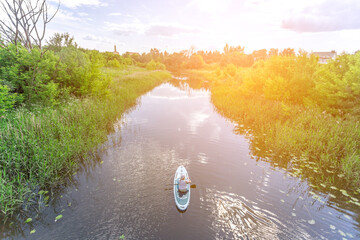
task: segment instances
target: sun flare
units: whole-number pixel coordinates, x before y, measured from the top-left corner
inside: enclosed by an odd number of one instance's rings
[[[191,4],[199,8],[201,11],[213,14],[220,12],[221,12],[227,8],[229,4],[230,1],[226,0],[194,0]]]

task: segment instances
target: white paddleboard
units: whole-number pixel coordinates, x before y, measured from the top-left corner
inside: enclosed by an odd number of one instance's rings
[[[179,210],[184,211],[186,210],[190,202],[190,184],[187,184],[187,190],[189,190],[185,193],[180,192],[179,189],[178,183],[182,175],[184,175],[187,180],[189,177],[187,172],[184,166],[179,166],[176,171],[174,178],[174,196],[176,205]]]

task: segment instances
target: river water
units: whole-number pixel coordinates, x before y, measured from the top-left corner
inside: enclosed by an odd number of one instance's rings
[[[115,125],[115,131],[108,136],[108,141],[98,148],[97,158],[84,165],[68,186],[58,191],[51,199],[49,206],[26,216],[34,219],[29,223],[18,223],[9,227],[0,235],[1,239],[178,239],[360,239],[360,208],[337,198],[331,198],[324,192],[314,190],[307,181],[294,176],[285,169],[277,166],[262,158],[255,159],[251,151],[249,136],[235,133],[236,125],[223,117],[217,112],[211,102],[209,90],[203,89],[192,89],[185,80],[174,80],[169,83],[162,84],[140,98],[136,107],[125,113]],[[184,165],[187,169],[190,177],[196,188],[191,189],[191,200],[187,211],[182,213],[177,210],[174,200],[172,183],[174,174],[179,165]],[[54,221],[59,214],[63,216],[60,220]],[[37,231],[30,235],[31,230]]]

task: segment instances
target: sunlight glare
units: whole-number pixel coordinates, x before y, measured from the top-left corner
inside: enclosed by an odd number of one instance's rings
[[[190,5],[193,5],[197,7],[202,11],[213,14],[226,10],[228,6],[231,1],[229,0],[193,0],[192,4]]]

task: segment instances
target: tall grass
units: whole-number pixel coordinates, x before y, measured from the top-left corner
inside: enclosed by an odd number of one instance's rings
[[[135,104],[137,97],[169,78],[170,74],[164,71],[145,71],[139,68],[132,68],[119,72],[109,69],[105,70],[112,75],[111,94],[105,99],[88,98],[82,99],[74,99],[69,103],[56,108],[19,109],[6,115],[0,121],[0,208],[3,215],[7,216],[12,214],[19,205],[29,201],[36,195],[35,188],[50,186],[60,184],[65,177],[76,172],[80,157],[104,141],[108,133],[112,128],[114,121],[119,118],[124,111]]]
[[[219,79],[215,72],[206,71],[202,72],[196,71],[195,75],[201,75],[211,82],[211,98],[218,111],[244,128],[250,128],[252,135],[256,137],[256,142],[261,142],[262,152],[267,152],[269,156],[275,159],[281,156],[285,162],[285,166],[296,162],[301,159],[302,163],[298,163],[302,168],[301,173],[309,172],[313,180],[324,183],[343,185],[340,187],[356,188],[360,187],[360,126],[359,119],[354,116],[337,117],[327,113],[315,107],[307,107],[266,99],[262,96],[243,96],[238,83],[231,79]],[[313,162],[313,165],[308,165],[307,162]]]

